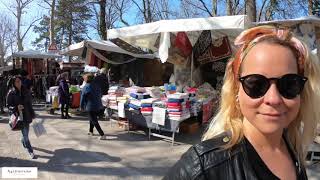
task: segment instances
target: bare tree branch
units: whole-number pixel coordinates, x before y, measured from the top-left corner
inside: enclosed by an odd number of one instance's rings
[[[212,17],[213,16],[211,12],[207,7],[203,0],[199,0],[202,4],[205,9],[206,12]]]
[[[0,1],[12,14],[13,12],[13,14],[16,18],[17,16],[16,12],[15,12],[9,7],[1,1]]]
[[[22,37],[23,40],[24,38],[30,29],[32,27],[33,27],[36,22],[42,19],[43,18],[38,18],[34,20],[33,20],[25,32]]]
[[[265,6],[267,2],[267,0],[263,0],[262,6],[261,7],[259,11],[258,22],[261,21],[262,13]]]

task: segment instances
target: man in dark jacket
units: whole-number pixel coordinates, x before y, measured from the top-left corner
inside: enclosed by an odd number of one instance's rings
[[[59,98],[59,102],[61,105],[61,118],[63,119],[67,119],[72,117],[70,116],[69,116],[68,112],[70,101],[69,85],[68,85],[67,81],[68,77],[68,73],[64,72],[66,73],[62,73],[59,82],[59,87],[58,92]]]
[[[101,89],[102,95],[104,95],[108,94],[109,85],[106,70],[107,69],[103,68],[100,70],[100,74],[99,74],[94,78],[93,83],[95,84]]]
[[[103,95],[104,95],[108,94],[109,84],[107,75],[106,68],[102,68],[100,71],[100,72],[101,73],[94,77],[94,78],[92,83],[97,87],[99,87],[102,94]],[[103,118],[104,114],[104,108],[102,108],[99,112],[98,114],[99,118]]]

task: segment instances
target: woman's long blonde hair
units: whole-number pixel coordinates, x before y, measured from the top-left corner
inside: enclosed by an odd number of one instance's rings
[[[320,118],[320,113],[318,105],[320,102],[320,71],[319,60],[316,55],[313,55],[304,43],[296,38],[286,29],[280,29],[270,26],[262,26],[249,29],[240,34],[235,41],[235,45],[240,45],[240,47],[234,58],[230,60],[227,66],[222,90],[219,110],[213,119],[203,137],[203,140],[208,140],[225,131],[231,131],[231,139],[226,148],[232,147],[233,146],[241,141],[243,137],[243,132],[242,125],[243,116],[240,110],[237,100],[237,96],[239,89],[239,84],[238,77],[242,61],[253,46],[258,43],[264,42],[282,45],[291,49],[297,58],[298,68],[298,73],[302,74],[308,78],[308,79],[300,96],[301,100],[300,110],[297,117],[287,128],[289,140],[292,143],[302,162],[304,160],[308,146],[314,139],[317,122]]]

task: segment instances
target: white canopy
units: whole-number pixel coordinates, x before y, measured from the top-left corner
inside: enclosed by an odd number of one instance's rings
[[[215,38],[227,35],[232,39],[236,37],[241,31],[247,28],[250,24],[245,15],[239,15],[235,16],[227,16],[204,18],[187,19],[169,20],[163,20],[151,23],[116,29],[112,29],[108,30],[108,39],[120,38],[121,39],[132,45],[150,49],[154,51],[158,51],[161,61],[164,62],[168,59],[168,50],[170,47],[170,33],[186,32],[189,39],[192,45],[194,45],[203,30],[211,30],[212,37],[216,37]],[[155,47],[156,40],[160,34],[160,39],[159,48]]]
[[[269,21],[259,22],[255,24],[262,25],[266,25],[271,24],[269,25],[279,24],[287,26],[292,26],[301,23],[309,23],[320,26],[320,18],[316,16],[304,16],[306,17],[302,17],[294,19],[289,19],[279,20]]]
[[[12,56],[14,59],[15,57],[22,58],[26,58],[43,59],[51,59],[60,58],[61,56],[57,54],[47,52],[43,52],[35,50],[28,50],[24,51],[21,51],[13,53]]]
[[[121,48],[115,44],[110,41],[94,40],[86,40],[79,43],[70,45],[69,47],[59,52],[63,55],[74,56],[81,56],[84,52],[85,48],[92,48],[109,52],[113,52],[117,53],[130,55],[136,58],[141,58],[154,59],[155,57],[154,55],[150,54],[138,54],[132,53]]]
[[[13,67],[11,64],[10,66],[6,66],[0,67],[0,73],[3,73],[5,71],[9,71],[13,69]]]

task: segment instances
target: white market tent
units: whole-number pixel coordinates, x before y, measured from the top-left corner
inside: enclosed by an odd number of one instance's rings
[[[138,54],[127,51],[121,48],[115,44],[110,41],[96,40],[86,40],[79,43],[73,44],[68,47],[60,52],[60,54],[70,56],[82,56],[84,53],[89,54],[85,51],[89,50],[92,51],[95,55],[104,61],[105,61],[112,64],[121,64],[133,61],[137,58],[153,59],[156,58],[155,55],[151,54]],[[100,54],[97,50],[101,50],[103,51],[121,54],[125,54],[134,57],[133,59],[128,60],[125,62],[116,62]]]
[[[0,73],[3,73],[5,71],[9,71],[13,69],[13,66],[11,65],[7,66],[0,67]]]
[[[304,16],[306,17],[302,17],[294,19],[275,20],[271,21],[258,22],[255,24],[262,25],[273,25],[277,24],[287,26],[293,26],[300,23],[309,23],[318,26],[320,26],[320,18],[316,16]]]
[[[27,50],[25,51],[21,51],[13,53],[12,56],[14,58],[22,58],[39,59],[52,59],[59,58],[62,56],[57,54],[47,52],[43,52],[35,50]]]
[[[159,56],[162,62],[166,62],[168,58],[168,54],[170,46],[170,33],[186,32],[192,46],[195,44],[203,30],[211,30],[211,36],[216,38],[227,35],[231,39],[235,38],[239,33],[252,24],[247,20],[247,15],[238,15],[236,16],[227,16],[204,18],[185,19],[171,20],[163,20],[151,23],[144,24],[133,26],[116,29],[108,29],[108,39],[112,39],[119,38],[132,45],[144,48],[147,48],[159,53]],[[155,47],[156,42],[159,35],[160,35],[160,39],[159,48]]]

